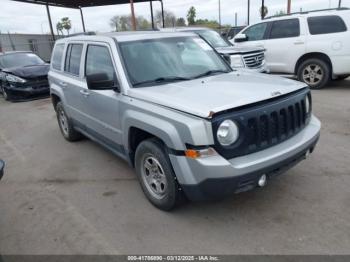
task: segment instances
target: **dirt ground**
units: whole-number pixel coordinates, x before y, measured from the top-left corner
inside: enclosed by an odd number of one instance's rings
[[[60,134],[53,109],[49,99],[20,103],[9,103],[0,98],[0,155],[7,163],[4,179],[0,183],[0,254],[211,254],[350,254],[350,80],[333,83],[323,90],[313,92],[314,112],[323,123],[321,138],[314,154],[284,175],[275,179],[265,188],[233,196],[219,202],[189,203],[170,213],[163,212],[153,207],[144,196],[133,171],[127,164],[98,145],[88,140],[75,143],[67,143]]]

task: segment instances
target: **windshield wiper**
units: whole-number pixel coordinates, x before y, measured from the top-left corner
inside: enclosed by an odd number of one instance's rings
[[[195,79],[203,77],[212,75],[220,73],[229,73],[229,71],[225,70],[211,70],[207,71],[192,78]]]
[[[190,78],[175,76],[173,77],[161,77],[151,80],[144,81],[138,82],[133,84],[134,87],[137,86],[148,84],[157,83],[155,84],[162,83],[170,82],[181,81],[187,81],[192,79]]]

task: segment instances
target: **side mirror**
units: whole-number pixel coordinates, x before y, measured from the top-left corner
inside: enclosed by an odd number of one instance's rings
[[[248,36],[247,38],[246,34],[238,34],[234,37],[234,41],[237,42],[241,42],[248,41]]]
[[[120,91],[120,89],[118,85],[116,85],[115,81],[110,79],[106,73],[97,73],[95,74],[87,75],[86,78],[88,89],[93,90],[108,90],[112,89],[118,92]]]
[[[1,160],[0,161],[0,181],[3,176],[4,172],[5,162]]]

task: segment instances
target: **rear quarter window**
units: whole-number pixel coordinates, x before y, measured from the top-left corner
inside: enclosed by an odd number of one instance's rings
[[[334,15],[332,16],[324,16],[310,17],[307,19],[310,33],[312,35],[328,34],[335,33],[343,32],[347,31],[347,27],[346,27],[345,23],[341,17]]]
[[[65,44],[57,44],[54,49],[51,64],[52,64],[52,68],[57,70],[61,70],[62,60],[64,49]]]

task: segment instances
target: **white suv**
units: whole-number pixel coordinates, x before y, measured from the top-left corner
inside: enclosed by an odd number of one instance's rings
[[[260,46],[266,48],[266,58],[267,66],[271,73],[288,74],[293,74],[297,76],[299,80],[308,84],[311,88],[318,89],[323,87],[332,79],[344,79],[350,75],[350,9],[346,8],[325,10],[301,13],[270,18],[246,28],[232,40],[236,45],[249,47]]]

